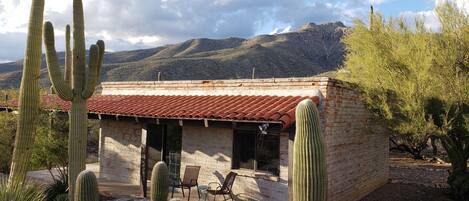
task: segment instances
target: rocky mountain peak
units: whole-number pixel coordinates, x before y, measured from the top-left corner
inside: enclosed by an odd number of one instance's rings
[[[302,32],[311,31],[319,29],[320,30],[324,30],[331,31],[339,29],[345,29],[347,28],[342,22],[338,21],[336,22],[334,22],[317,25],[317,24],[311,22],[304,25],[299,29],[298,28],[298,32]]]

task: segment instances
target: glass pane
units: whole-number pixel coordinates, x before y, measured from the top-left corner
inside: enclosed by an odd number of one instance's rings
[[[260,134],[257,138],[257,148],[256,152],[257,156],[257,169],[261,171],[266,171],[270,172],[275,175],[279,176],[279,146],[280,140],[278,135],[266,135]]]
[[[235,134],[235,142],[238,147],[235,151],[238,152],[233,154],[238,157],[238,160],[234,160],[239,164],[235,164],[234,167],[239,168],[250,169],[254,169],[255,159],[255,136],[257,135],[250,133],[241,133],[239,132]]]

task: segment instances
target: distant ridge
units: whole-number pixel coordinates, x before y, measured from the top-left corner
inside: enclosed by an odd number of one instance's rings
[[[163,80],[191,80],[214,79],[229,79],[250,78],[254,66],[256,70],[255,76],[259,78],[311,76],[335,69],[343,63],[345,50],[341,40],[348,28],[340,22],[317,25],[313,23],[306,24],[296,31],[271,35],[260,35],[249,39],[237,38],[233,37],[224,39],[209,39],[205,38],[193,39],[180,43],[147,49],[106,53],[101,77],[102,81],[143,81],[156,80],[158,72],[161,72]],[[19,87],[22,70],[22,60],[14,62],[0,64],[0,88]],[[45,61],[43,58],[41,84],[45,87],[50,86],[45,67]],[[59,59],[63,65],[64,53],[58,53]]]

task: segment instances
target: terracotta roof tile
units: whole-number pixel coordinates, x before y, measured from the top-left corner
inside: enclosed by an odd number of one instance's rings
[[[281,123],[284,128],[288,128],[294,121],[295,106],[302,100],[310,97],[314,102],[319,103],[319,97],[279,96],[154,96],[132,95],[127,96],[119,95],[96,95],[89,99],[88,103],[89,113],[100,114],[157,118],[198,119],[231,120],[264,121]],[[42,96],[42,107],[49,109],[56,109],[66,111],[70,110],[70,102],[63,101],[55,95]],[[17,107],[17,101],[14,100],[6,102],[0,102],[0,108],[13,108]]]

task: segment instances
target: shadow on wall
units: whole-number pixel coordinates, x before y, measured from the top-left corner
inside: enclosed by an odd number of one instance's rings
[[[100,159],[100,177],[112,181],[121,182],[135,184],[139,184],[140,172],[141,159],[140,150],[140,143],[130,140],[115,139],[107,136],[103,138],[102,148]]]

